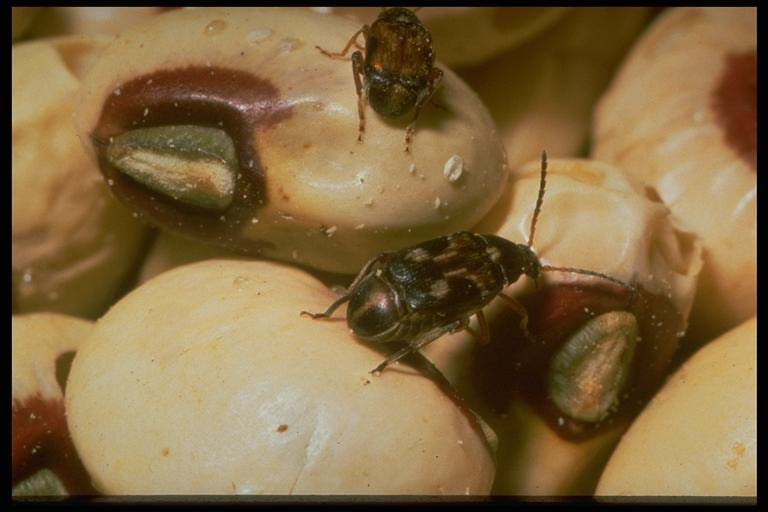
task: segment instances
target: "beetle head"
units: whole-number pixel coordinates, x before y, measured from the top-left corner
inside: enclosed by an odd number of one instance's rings
[[[532,279],[536,280],[541,276],[541,264],[538,257],[529,246],[522,244],[516,244],[519,251],[518,257],[523,273]]]
[[[488,245],[488,252],[492,260],[499,265],[507,285],[511,284],[517,281],[520,276],[524,274],[535,280],[541,275],[541,264],[538,258],[531,248],[523,244],[517,244],[498,236],[492,235],[481,235]]]

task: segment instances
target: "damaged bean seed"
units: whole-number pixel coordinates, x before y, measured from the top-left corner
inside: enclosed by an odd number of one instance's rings
[[[638,332],[637,320],[633,314],[625,311],[614,311],[597,316],[585,323],[582,328],[572,335],[552,361],[549,374],[549,395],[560,410],[574,419],[590,422],[596,422],[604,419],[615,405],[626,382],[635,348]]]
[[[114,138],[107,151],[108,161],[122,172],[156,192],[166,195],[184,203],[208,209],[223,210],[231,203],[234,193],[237,164],[233,142],[223,130],[193,125],[178,125],[131,130]]]

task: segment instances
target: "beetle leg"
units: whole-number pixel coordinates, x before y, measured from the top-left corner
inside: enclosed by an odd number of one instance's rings
[[[345,293],[330,305],[325,312],[319,313],[313,313],[306,311],[301,311],[300,316],[307,315],[314,319],[322,318],[323,319],[329,318],[338,307],[349,299],[355,288],[363,278],[369,274],[373,265],[384,260],[388,256],[389,252],[384,252],[368,261],[361,271],[357,275]]]
[[[352,62],[353,74],[358,100],[358,109],[359,123],[358,142],[362,142],[362,135],[365,130],[365,123],[364,106],[365,100],[364,95],[365,91],[361,82],[360,76],[364,76],[364,59],[362,53],[359,51],[355,51],[352,56]]]
[[[460,319],[458,325],[450,330],[449,333],[452,334],[458,331],[466,329],[469,329],[468,324],[469,326],[469,317],[464,317]]]
[[[366,24],[361,29],[354,33],[343,49],[339,52],[330,52],[318,46],[315,47],[322,53],[328,57],[336,60],[342,59],[346,55],[353,44],[357,45],[356,41],[358,37],[362,32],[366,36],[369,28]]]
[[[457,406],[473,428],[480,436],[488,450],[492,452],[496,451],[490,445],[478,417],[469,407],[465,400],[453,385],[433,363],[420,352],[413,352],[404,357],[406,363],[417,369],[424,375],[435,383],[442,392]]]
[[[424,90],[420,91],[415,104],[413,121],[406,127],[405,143],[405,152],[409,154],[412,136],[415,131],[415,126],[422,107],[428,101],[429,101],[441,83],[443,76],[443,72],[438,68],[432,68],[428,87]]]
[[[378,366],[369,373],[378,373],[391,364],[399,360],[409,354],[418,350],[422,347],[435,340],[447,332],[452,332],[459,329],[464,319],[453,322],[445,326],[440,326],[430,330],[413,340],[406,346],[402,348],[388,357]]]
[[[527,311],[523,305],[515,299],[503,293],[499,293],[499,297],[503,299],[506,305],[515,311],[521,318],[519,326],[523,332],[526,338],[533,339],[528,329],[528,315]]]
[[[475,339],[480,345],[486,345],[490,342],[490,338],[488,326],[485,316],[482,310],[478,310],[475,314],[478,321],[478,328],[479,328],[477,332],[473,329],[467,326],[465,328]]]

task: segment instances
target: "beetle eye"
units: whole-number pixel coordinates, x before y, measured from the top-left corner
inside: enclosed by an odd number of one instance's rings
[[[355,334],[364,339],[380,339],[390,331],[397,327],[399,320],[399,313],[395,294],[389,285],[374,275],[370,275],[359,283],[350,300],[347,311],[347,320],[348,324]]]

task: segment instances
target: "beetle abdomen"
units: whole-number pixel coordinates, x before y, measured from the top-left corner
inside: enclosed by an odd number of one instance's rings
[[[489,256],[486,243],[480,236],[467,232],[461,232],[430,240],[419,245],[401,250],[391,255],[381,275],[402,293],[402,299],[412,311],[440,313],[437,323],[444,323],[464,316],[468,316],[480,309],[502,290],[503,278],[500,268]]]
[[[421,83],[427,80],[434,64],[434,54],[431,35],[411,12],[410,17],[380,20],[371,25],[370,33],[366,41],[366,53],[365,57],[366,65],[374,71],[387,71],[395,75],[414,79]]]

